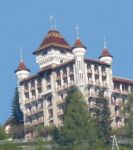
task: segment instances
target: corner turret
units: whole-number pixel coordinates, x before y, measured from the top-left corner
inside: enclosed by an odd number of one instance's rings
[[[108,48],[106,47],[106,43],[104,39],[104,48],[102,52],[102,53],[99,58],[100,60],[101,61],[102,61],[110,65],[112,65],[113,57],[109,52]]]
[[[17,75],[18,82],[19,82],[28,77],[30,72],[30,71],[25,65],[23,61],[24,60],[21,60],[19,65],[17,69],[15,71],[16,77]]]

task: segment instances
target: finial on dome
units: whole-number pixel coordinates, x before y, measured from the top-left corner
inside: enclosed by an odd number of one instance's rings
[[[77,39],[79,39],[79,27],[78,22],[76,26],[77,27],[75,27]]]
[[[50,24],[51,29],[56,29],[56,22],[55,18],[51,15],[49,16]]]
[[[107,47],[106,43],[106,39],[104,35],[104,46],[105,50]]]

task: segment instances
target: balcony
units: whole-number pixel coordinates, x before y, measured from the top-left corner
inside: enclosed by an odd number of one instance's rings
[[[103,81],[103,87],[107,87],[108,86],[106,82],[105,84]]]
[[[43,108],[35,110],[33,110],[25,113],[25,117],[27,117],[35,114],[43,111]]]
[[[70,86],[74,85],[74,80],[70,81],[70,85],[69,83]]]
[[[33,86],[31,86],[30,90],[31,88],[31,91],[35,90],[35,87]]]
[[[88,81],[88,84],[93,84],[93,82],[90,78]]]
[[[70,70],[69,74],[72,75],[74,74],[73,70]]]
[[[52,89],[50,88],[48,89],[41,93],[43,94],[40,95],[45,95],[51,93],[52,91]]]
[[[48,118],[49,120],[53,120],[53,114],[50,114]]]
[[[114,92],[119,93],[121,93],[121,90],[120,89],[116,89],[115,87]]]
[[[100,82],[99,81],[95,81],[95,84],[99,86],[100,86]]]
[[[37,97],[33,96],[32,95],[31,102],[36,100],[36,98]]]
[[[30,102],[29,98],[26,98],[25,100],[25,104],[30,103]]]
[[[62,87],[61,86],[57,86],[57,91],[61,91],[62,89]]]
[[[40,82],[37,86],[37,88],[41,88],[42,86],[42,84]]]
[[[106,72],[102,72],[102,76],[107,76],[107,73]]]
[[[67,76],[67,74],[63,74],[63,78],[66,78]]]
[[[92,70],[90,69],[87,70],[88,73],[92,73]]]
[[[95,74],[98,75],[99,75],[99,71],[97,70],[95,70]]]
[[[60,80],[61,78],[60,74],[59,76],[58,74],[56,77],[56,80]]]
[[[28,87],[27,89],[26,87],[24,90],[24,93],[28,93],[29,91]]]
[[[63,86],[63,89],[68,88],[68,84],[65,83]]]
[[[127,90],[123,90],[122,93],[126,95],[130,94],[129,93],[129,91]]]
[[[58,116],[63,115],[63,111],[62,110],[58,110],[57,113]]]
[[[31,126],[34,126],[44,122],[44,119],[42,118],[39,119],[34,121],[32,121]]]

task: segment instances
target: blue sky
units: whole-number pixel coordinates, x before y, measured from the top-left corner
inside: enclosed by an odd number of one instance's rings
[[[14,91],[16,86],[16,78],[14,72],[18,65],[20,59],[19,52],[20,47],[23,52],[25,62],[27,66],[31,71],[32,74],[38,70],[38,67],[35,62],[35,56],[32,55],[32,53],[40,44],[46,34],[50,28],[49,15],[51,14],[55,17],[57,25],[57,29],[62,33],[67,41],[68,41],[72,46],[74,42],[76,37],[75,26],[78,21],[80,29],[80,38],[87,47],[87,56],[91,58],[98,58],[103,48],[103,43],[104,35],[106,36],[107,46],[114,57],[113,64],[113,74],[119,76],[125,77],[133,79],[133,14],[133,0],[67,0],[0,0],[0,50],[1,54],[0,65],[0,108],[0,123],[4,123],[5,120],[10,116],[11,112],[11,102],[14,95]]]

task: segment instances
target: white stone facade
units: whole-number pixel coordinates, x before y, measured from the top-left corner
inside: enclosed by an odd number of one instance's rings
[[[63,124],[63,120],[62,116],[63,114],[63,110],[65,106],[65,99],[67,92],[68,88],[74,85],[78,87],[82,91],[89,108],[90,107],[93,107],[93,98],[97,97],[99,89],[103,88],[105,97],[107,97],[109,101],[112,117],[114,121],[113,122],[112,126],[116,128],[125,125],[120,112],[122,107],[123,102],[126,102],[127,96],[131,91],[133,87],[133,81],[125,79],[113,77],[112,72],[112,65],[111,67],[112,60],[110,57],[105,59],[97,60],[85,58],[85,53],[87,49],[79,46],[80,47],[73,48],[71,52],[65,52],[62,54],[60,49],[49,48],[48,53],[36,55],[36,62],[39,64],[40,68],[39,72],[34,75],[29,76],[25,77],[19,81],[19,88],[20,102],[22,111],[24,115],[24,124],[25,128],[31,128],[41,124],[45,126],[54,125],[58,127]],[[35,137],[33,132],[27,132],[26,137],[27,138]],[[20,72],[17,72],[16,74],[19,80],[19,76]]]

